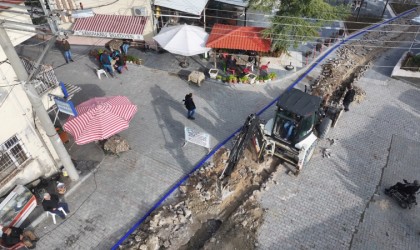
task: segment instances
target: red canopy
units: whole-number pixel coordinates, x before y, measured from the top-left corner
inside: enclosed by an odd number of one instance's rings
[[[271,45],[270,40],[262,37],[261,32],[265,28],[255,27],[248,27],[227,25],[219,24],[215,24],[213,27],[207,42],[206,47],[215,48],[235,49],[240,50],[245,50],[266,52],[270,51]]]

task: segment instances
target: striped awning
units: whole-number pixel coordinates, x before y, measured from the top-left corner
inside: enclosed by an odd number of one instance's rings
[[[142,36],[148,18],[144,16],[133,16],[111,15],[107,15],[95,14],[95,16],[86,18],[76,19],[75,24],[72,29],[74,31],[74,35],[99,37],[106,38],[127,39],[140,40],[144,40],[143,35]]]

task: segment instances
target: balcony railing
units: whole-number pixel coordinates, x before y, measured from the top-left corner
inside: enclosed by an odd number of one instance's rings
[[[39,96],[40,95],[41,96],[50,90],[57,87],[59,83],[56,76],[55,75],[53,68],[51,65],[44,65],[40,64],[38,68],[37,72],[33,78],[34,80],[38,80],[39,81],[34,81],[34,86]],[[26,70],[27,70],[28,74],[30,74],[34,68],[35,62],[30,60],[26,58],[21,58]]]

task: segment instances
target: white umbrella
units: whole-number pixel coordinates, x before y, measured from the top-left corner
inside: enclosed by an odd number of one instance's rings
[[[191,56],[207,52],[212,48],[206,48],[205,45],[209,36],[203,28],[189,25],[185,24],[186,25],[181,25],[166,27],[162,28],[159,34],[152,38],[164,49],[174,54],[186,56]]]

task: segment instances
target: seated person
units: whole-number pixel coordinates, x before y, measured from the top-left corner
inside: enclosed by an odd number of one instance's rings
[[[60,216],[60,218],[64,219],[66,218],[64,213],[63,212],[59,210],[59,208],[63,208],[66,213],[68,213],[70,212],[68,206],[68,204],[64,202],[59,202],[59,198],[57,195],[53,194],[45,193],[44,196],[44,200],[42,201],[42,205],[44,209],[44,211],[47,211],[56,214]]]
[[[2,238],[2,239],[4,246],[8,247],[12,247],[20,242],[23,242],[26,247],[30,249],[36,248],[35,247],[35,242],[38,241],[38,238],[32,231],[28,230],[24,230],[20,228],[14,227],[5,227],[1,230],[3,231]]]
[[[109,52],[105,51],[100,55],[99,60],[103,68],[111,74],[111,76],[114,76],[112,66],[112,59],[108,53]]]
[[[115,58],[115,62],[114,67],[117,71],[117,72],[121,74],[123,69],[125,65],[125,62],[122,56],[120,55],[116,57]]]
[[[285,130],[283,138],[287,140],[289,140],[293,132],[293,131],[295,128],[296,127],[294,122],[290,120],[288,120],[283,124],[284,132]]]
[[[130,43],[131,43],[129,40],[125,39],[124,38],[123,43],[121,46],[122,51],[126,56],[128,53],[128,48],[130,47]]]
[[[114,50],[111,54],[112,59],[114,59],[122,54],[120,52],[119,50]]]

